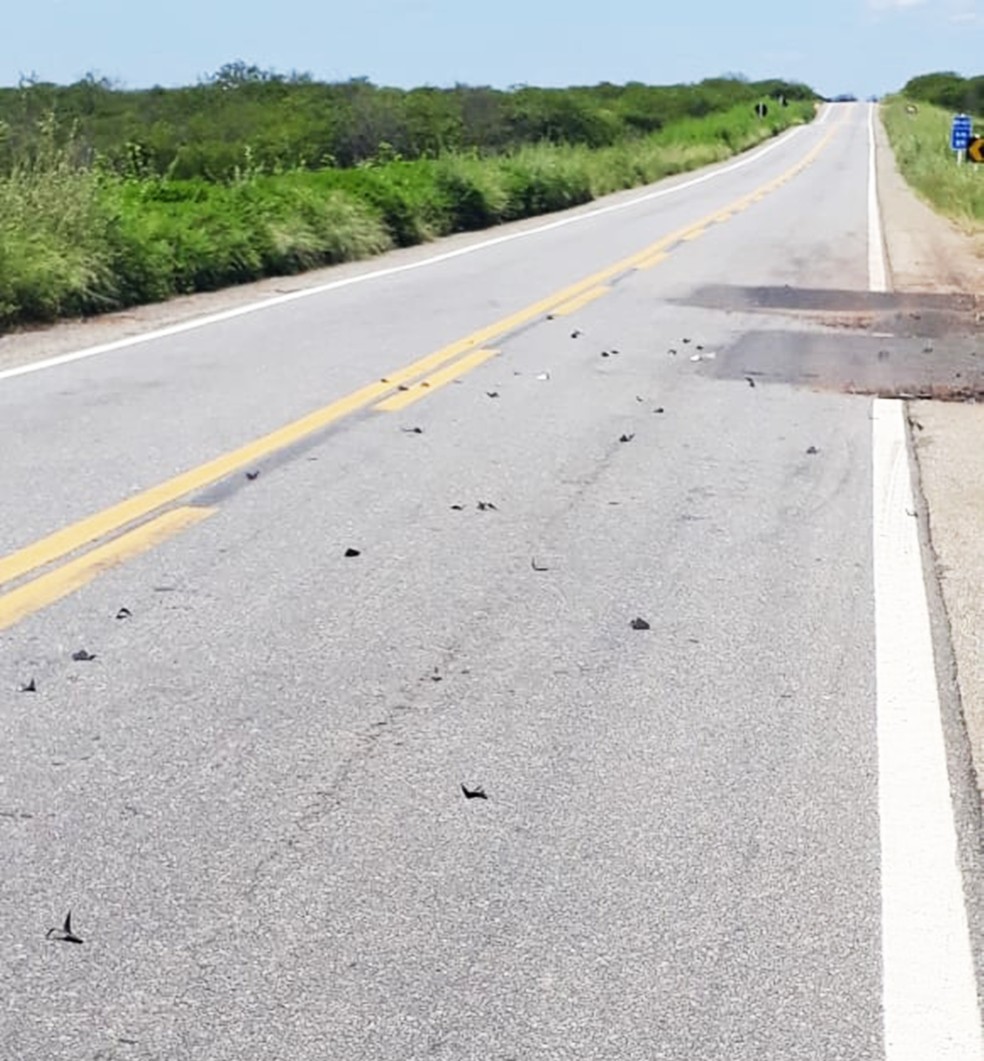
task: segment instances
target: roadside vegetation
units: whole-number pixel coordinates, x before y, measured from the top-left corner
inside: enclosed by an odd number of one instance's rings
[[[28,85],[0,92],[0,328],[97,312],[377,254],[383,250],[564,208],[726,158],[813,116],[813,92],[802,85],[717,79],[690,86],[605,86],[560,90],[424,89],[404,92],[357,82],[325,86],[300,77],[283,78],[236,64],[196,88],[124,93],[92,79],[74,86]],[[769,114],[760,119],[753,107],[766,100]]]
[[[936,106],[921,99],[903,95],[890,97],[882,103],[881,113],[900,171],[916,192],[939,212],[957,221],[969,232],[984,233],[984,165],[967,162],[958,165],[950,144],[951,120],[957,108]],[[976,112],[978,133],[984,133],[984,109]]]

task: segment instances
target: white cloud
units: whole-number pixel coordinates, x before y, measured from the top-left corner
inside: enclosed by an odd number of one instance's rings
[[[875,11],[883,11],[902,10],[911,8],[925,4],[928,0],[868,0],[868,6]]]

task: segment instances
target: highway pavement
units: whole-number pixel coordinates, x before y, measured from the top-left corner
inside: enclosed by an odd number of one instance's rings
[[[878,225],[871,212],[869,107],[838,104],[812,123],[737,160],[580,209],[283,284],[286,293],[56,362],[12,356],[0,370],[0,1056],[11,1061],[306,1059],[980,1061],[980,825],[958,712],[933,669],[946,637],[920,562],[921,498],[910,485],[902,389],[926,342],[878,274]],[[918,303],[934,321],[963,312],[959,300]],[[944,376],[967,355],[958,345],[932,369]]]

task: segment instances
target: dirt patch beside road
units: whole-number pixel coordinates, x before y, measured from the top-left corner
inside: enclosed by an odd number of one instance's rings
[[[984,546],[984,403],[918,401],[909,403],[914,446],[944,606],[947,613],[961,702],[979,787],[984,790]],[[878,180],[891,284],[896,291],[968,295],[977,298],[979,330],[973,339],[969,356],[984,362],[984,346],[979,337],[984,327],[984,233],[967,234],[935,213],[914,194],[898,172],[884,130],[878,124]]]

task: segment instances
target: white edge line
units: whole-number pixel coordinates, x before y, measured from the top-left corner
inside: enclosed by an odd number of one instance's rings
[[[876,103],[871,103],[869,107],[868,122],[869,146],[868,201],[868,261],[869,289],[874,292],[887,292],[887,278],[877,181],[875,126],[874,126]]]
[[[873,506],[873,572],[874,578],[879,828],[880,832],[884,1046],[887,1061],[982,1061],[981,1021],[954,820],[917,523],[914,517],[904,406],[900,400],[875,399],[872,420]]]
[[[140,334],[0,371],[0,381],[6,380],[194,330],[320,294],[438,264],[512,241],[523,239],[626,209],[689,189],[754,163],[786,143],[798,133],[816,123],[794,127],[764,147],[724,167],[666,189],[657,190],[623,202],[601,207],[576,216],[563,218],[520,232],[497,237],[466,247],[435,255],[424,260],[386,268],[276,296]]]

